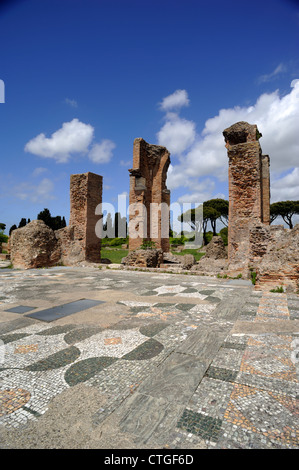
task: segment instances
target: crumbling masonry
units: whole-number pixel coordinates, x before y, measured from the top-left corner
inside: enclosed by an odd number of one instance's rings
[[[36,220],[19,229],[13,230],[10,243],[11,253],[11,259],[14,267],[23,269],[53,266],[57,264],[72,265],[82,262],[88,262],[99,263],[101,260],[101,240],[97,235],[95,230],[97,223],[102,219],[102,214],[96,214],[96,207],[102,203],[102,176],[88,172],[89,173],[71,175],[70,182],[70,220],[68,226],[59,230],[55,231],[46,226],[43,221]]]
[[[141,138],[135,138],[133,148],[133,168],[129,170],[130,174],[130,195],[129,200],[131,211],[129,221],[129,251],[138,249],[142,244],[144,240],[151,241],[155,243],[157,249],[161,249],[164,252],[169,252],[169,218],[170,192],[166,186],[167,171],[170,163],[170,154],[165,147],[149,144]],[[142,211],[144,207],[146,214]]]
[[[242,274],[245,278],[255,274],[257,287],[277,287],[282,284],[286,290],[299,291],[299,224],[291,230],[278,225],[270,226],[270,195],[269,156],[262,153],[259,141],[261,135],[256,125],[251,125],[245,122],[239,122],[223,131],[229,160],[229,215],[228,238],[228,271],[230,275]]]
[[[246,272],[248,265],[250,246],[250,239],[249,234],[252,223],[263,223],[269,225],[270,221],[270,190],[269,157],[263,154],[259,142],[260,134],[256,125],[251,125],[245,122],[239,122],[226,129],[223,131],[229,160],[229,214],[228,237],[228,250],[229,266],[231,271],[237,274]]]

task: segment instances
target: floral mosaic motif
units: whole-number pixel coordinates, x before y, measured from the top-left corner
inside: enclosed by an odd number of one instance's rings
[[[245,351],[241,361],[240,372],[243,372],[270,378],[274,378],[294,382],[298,382],[295,365],[291,360],[289,356],[292,349],[291,345],[293,337],[285,335],[272,335],[268,336],[248,339],[248,349]]]
[[[298,446],[299,442],[298,419],[296,419],[296,412],[298,416],[296,409],[296,400],[292,398],[248,386],[236,384],[230,398],[224,417],[227,422],[257,434],[261,434],[267,438],[276,440],[289,445]],[[280,421],[284,423],[283,427],[279,426]]]
[[[13,413],[26,404],[31,398],[31,394],[26,390],[19,388],[14,389],[7,389],[0,391],[0,416],[2,416]]]

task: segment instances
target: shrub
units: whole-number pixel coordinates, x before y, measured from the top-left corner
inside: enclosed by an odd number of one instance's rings
[[[270,292],[277,293],[284,293],[284,289],[283,286],[280,286],[276,288],[271,290],[270,291]]]
[[[150,240],[143,240],[143,242],[141,246],[140,245],[140,249],[156,249],[156,243]]]
[[[219,234],[221,237],[223,241],[226,246],[228,245],[228,227],[224,227],[224,228],[220,230]]]

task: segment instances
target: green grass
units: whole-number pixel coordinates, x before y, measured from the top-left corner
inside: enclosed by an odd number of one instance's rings
[[[271,290],[270,291],[270,292],[277,293],[284,293],[284,289],[283,286],[280,286],[276,288]]]
[[[108,259],[112,262],[110,263],[120,264],[122,259],[128,255],[129,250],[125,250],[120,248],[115,247],[115,249],[106,249],[104,246],[101,250],[101,258],[104,259],[104,258]],[[177,252],[173,251],[172,254],[182,256],[186,254],[193,254],[197,262],[201,257],[204,256],[204,253],[198,253],[196,249],[186,249],[181,252]]]
[[[105,258],[110,260],[112,262],[110,263],[120,264],[122,259],[123,258],[127,256],[128,252],[128,250],[120,249],[116,248],[112,250],[113,249],[110,249],[108,250],[103,247],[101,250],[101,258],[103,259]]]
[[[178,252],[172,251],[172,254],[181,256],[188,254],[192,254],[195,258],[196,261],[198,261],[202,258],[201,257],[205,255],[205,253],[201,253],[199,252],[195,249],[186,249],[180,252]]]
[[[7,266],[0,267],[0,269],[13,269],[13,265],[11,264]]]

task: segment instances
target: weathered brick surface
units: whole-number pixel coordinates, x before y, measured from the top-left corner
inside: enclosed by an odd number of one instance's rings
[[[66,239],[67,244],[75,249],[78,262],[84,260],[92,262],[100,262],[101,256],[101,240],[97,235],[95,229],[97,223],[102,216],[95,214],[96,208],[102,201],[102,176],[89,172],[88,173],[71,175],[70,184],[70,216],[69,227],[72,228],[67,233],[61,234],[61,239]],[[67,241],[69,235],[71,239]]]
[[[167,149],[164,147],[149,144],[140,138],[134,139],[133,152],[133,168],[129,170],[130,174],[130,208],[137,204],[143,205],[146,210],[146,218],[144,213],[135,206],[136,210],[130,215],[129,228],[129,251],[138,249],[145,239],[155,242],[157,248],[165,252],[169,252],[169,216],[170,192],[166,186],[167,171],[170,163],[170,155]],[[165,211],[164,220],[166,230],[162,233],[161,215],[161,211],[151,211],[151,208],[158,208],[163,202]],[[132,236],[137,230],[139,237]],[[151,206],[154,202],[155,206]]]
[[[269,182],[269,160],[267,156],[263,156],[259,142],[260,134],[256,125],[251,125],[245,122],[239,122],[229,128],[224,130],[223,134],[225,139],[229,162],[229,215],[228,238],[228,249],[229,269],[234,273],[247,273],[250,247],[250,226],[255,223],[265,222],[269,224],[270,200],[268,193],[270,189]]]
[[[270,169],[269,171],[270,163],[270,159],[268,155],[262,155],[261,157],[262,171],[262,220],[264,224],[270,225]]]
[[[66,265],[73,265],[83,261],[87,261],[97,263],[101,261],[101,241],[96,234],[95,228],[102,215],[95,215],[96,206],[102,202],[102,177],[92,173],[84,173],[86,174],[71,175],[70,186],[70,225],[54,232],[42,221],[33,221],[22,228],[14,230],[10,238],[10,246],[12,263],[15,268],[31,268],[52,266],[61,262]]]

